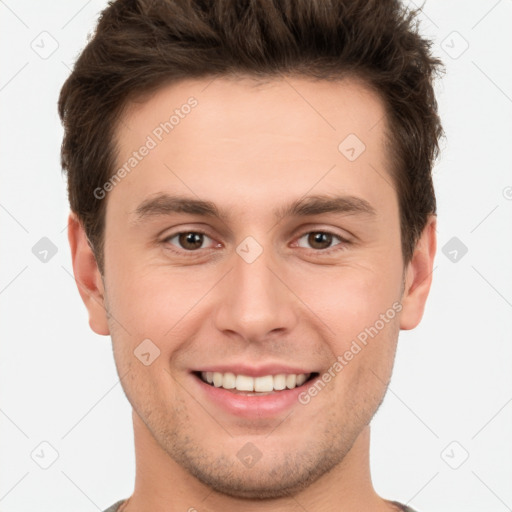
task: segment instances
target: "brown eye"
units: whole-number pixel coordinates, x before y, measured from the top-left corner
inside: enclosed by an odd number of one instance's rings
[[[320,251],[324,250],[329,249],[334,246],[331,244],[333,243],[334,239],[338,239],[342,243],[333,245],[343,245],[343,242],[349,243],[339,236],[329,232],[318,231],[316,232],[312,232],[306,233],[300,238],[298,243],[299,247],[311,248]],[[302,245],[301,241],[305,239],[306,243],[306,246]]]
[[[308,243],[310,243],[313,248],[318,249],[325,249],[329,247],[332,241],[332,235],[325,233],[320,232],[316,233],[310,233],[308,236]]]
[[[189,232],[182,232],[172,235],[164,240],[164,241],[176,246],[180,249],[187,251],[194,251],[202,248],[203,243],[207,237],[207,239],[211,238],[201,232],[195,232],[191,231]],[[174,243],[173,240],[177,240]]]
[[[200,248],[202,244],[203,240],[203,235],[200,233],[189,232],[191,233],[182,233],[178,235],[179,242],[182,248],[194,250]]]

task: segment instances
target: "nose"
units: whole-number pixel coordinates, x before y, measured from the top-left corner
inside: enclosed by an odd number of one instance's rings
[[[297,323],[298,315],[298,301],[286,283],[286,275],[281,266],[270,256],[270,250],[264,250],[254,261],[246,260],[237,253],[233,254],[233,268],[219,285],[217,298],[218,306],[216,310],[215,320],[216,328],[225,333],[236,333],[239,337],[251,342],[260,342],[277,333],[284,334],[291,331]]]

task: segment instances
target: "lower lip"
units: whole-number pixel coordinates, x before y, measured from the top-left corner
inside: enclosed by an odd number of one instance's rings
[[[293,389],[278,391],[264,395],[245,395],[239,394],[205,383],[201,378],[194,374],[191,375],[194,381],[198,384],[201,391],[212,402],[229,413],[241,417],[252,418],[250,419],[272,417],[280,413],[285,411],[294,405],[299,403],[298,398],[300,394],[306,390],[314,383],[318,376]]]

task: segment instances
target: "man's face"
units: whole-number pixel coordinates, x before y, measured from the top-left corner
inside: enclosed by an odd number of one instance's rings
[[[341,462],[381,404],[391,374],[402,313],[396,307],[402,296],[403,276],[398,201],[389,172],[384,136],[384,108],[377,96],[356,82],[315,82],[299,79],[276,80],[256,86],[250,79],[237,82],[219,78],[184,82],[162,89],[148,100],[133,105],[125,114],[117,135],[120,150],[116,169],[125,164],[142,145],[154,146],[106,196],[104,295],[117,368],[141,431],[176,463],[219,492],[242,497],[278,497],[309,484]],[[203,383],[196,372],[216,370],[248,375],[319,374],[299,389],[276,391],[270,395],[242,395]],[[212,202],[222,214],[221,218],[200,212],[173,211],[163,195]],[[283,215],[292,203],[312,204],[310,198],[349,198],[349,208],[323,212],[312,207]],[[177,108],[179,120],[168,133],[157,129]],[[307,390],[330,371],[331,379],[311,394]],[[191,96],[198,102],[192,108],[181,108]]]

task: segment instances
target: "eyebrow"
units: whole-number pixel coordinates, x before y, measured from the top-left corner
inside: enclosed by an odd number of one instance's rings
[[[312,195],[295,200],[288,204],[275,209],[273,213],[276,219],[298,216],[303,217],[330,213],[350,215],[361,215],[371,218],[376,217],[377,213],[374,207],[367,200],[354,196],[344,196]],[[140,223],[147,219],[179,213],[190,214],[208,217],[217,218],[226,223],[230,217],[228,210],[219,209],[216,204],[210,201],[184,196],[162,193],[145,200],[132,212],[134,216],[133,223]]]

